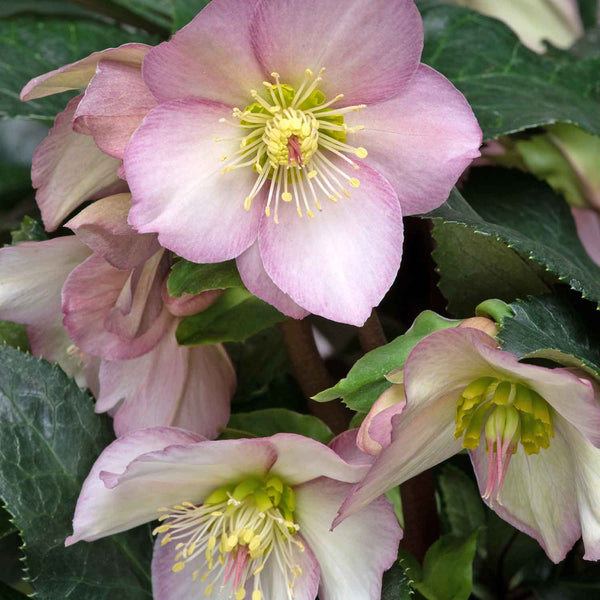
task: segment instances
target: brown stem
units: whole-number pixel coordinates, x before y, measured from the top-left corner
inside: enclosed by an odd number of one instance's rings
[[[428,470],[402,484],[400,488],[405,526],[402,547],[412,553],[421,563],[427,550],[439,536],[439,522],[435,497],[435,491],[432,471]],[[381,324],[375,309],[358,332],[359,340],[364,351],[368,352],[387,343]]]
[[[312,330],[311,324],[306,320],[286,319],[281,325],[284,341],[297,377],[303,392],[308,400],[308,406],[310,413],[324,421],[335,434],[343,432],[347,427],[351,414],[339,401],[323,403],[312,401],[311,397],[323,390],[334,385],[335,383],[328,371],[317,349]]]

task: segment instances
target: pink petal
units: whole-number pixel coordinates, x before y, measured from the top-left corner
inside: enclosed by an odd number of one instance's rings
[[[369,153],[366,163],[378,170],[389,180],[398,194],[404,215],[425,213],[439,206],[447,199],[451,189],[470,162],[479,155],[482,133],[472,110],[464,97],[446,78],[427,66],[420,65],[409,85],[401,93],[384,103],[375,105],[348,117],[347,122],[352,125],[362,124],[366,129],[348,137],[352,145],[365,147]]]
[[[371,466],[374,460],[374,458],[368,454],[362,453],[357,444],[358,429],[353,429],[344,432],[335,437],[328,446],[345,461],[349,463],[364,466]]]
[[[178,321],[174,320],[171,328],[156,347],[139,358],[122,361],[103,361],[100,372],[100,394],[96,406],[98,412],[109,410],[122,400],[114,419],[114,425],[117,436],[122,436],[136,429],[161,425],[180,427],[193,431],[210,439],[216,438],[229,419],[231,399],[235,390],[236,378],[231,361],[221,346],[201,346],[189,348],[177,345],[175,331]]]
[[[102,51],[96,52],[81,60],[32,79],[23,89],[20,96],[22,101],[27,101],[70,90],[85,88],[96,71],[97,63],[102,59],[120,62],[126,64],[140,66],[145,55],[151,47],[145,44],[137,43],[128,43],[116,48],[110,48]]]
[[[179,98],[193,97],[222,102],[242,108],[251,103],[250,89],[260,89],[265,76],[254,55],[248,27],[257,1],[218,0],[212,2],[204,9],[185,27],[176,33],[171,40],[153,48],[144,61],[143,70],[144,79],[154,95],[161,102]]]
[[[330,531],[331,523],[340,505],[351,489],[350,485],[324,478],[319,478],[296,488],[296,519],[300,526],[300,532],[307,541],[318,560],[321,572],[319,595],[320,600],[348,600],[353,599],[380,600],[383,572],[392,566],[396,558],[402,533],[390,503],[383,497],[375,499],[369,506],[347,520],[334,530]]]
[[[580,240],[591,259],[600,266],[600,214],[594,210],[582,208],[571,207],[571,211],[575,220],[578,235]]]
[[[526,455],[521,446],[512,457],[500,495],[500,500],[490,505],[501,518],[538,541],[550,559],[556,563],[560,562],[581,534],[577,504],[574,470],[575,466],[568,443],[561,431],[560,418],[555,423],[555,436],[552,440],[548,449],[542,449],[539,454]],[[481,494],[485,491],[487,479],[487,455],[484,448],[481,444],[478,449],[470,452]]]
[[[95,75],[87,88],[84,97],[80,103],[75,114],[75,122],[82,121],[100,149],[105,153],[116,158],[122,159],[132,134],[141,123],[146,114],[156,106],[156,101],[144,83],[140,66],[105,60],[99,62]]]
[[[151,350],[162,338],[172,319],[162,303],[162,285],[168,271],[168,263],[161,258],[162,250],[148,262],[132,271],[123,271],[116,269],[98,255],[92,256],[72,272],[63,287],[63,301],[64,325],[74,341],[83,351],[109,360],[134,358]]]
[[[98,198],[111,192],[121,191],[127,186],[118,178],[117,171],[119,161],[104,154],[98,149],[92,137],[73,131],[72,121],[77,107],[82,96],[78,96],[70,101],[66,109],[57,116],[54,126],[39,146],[34,154],[31,174],[33,187],[37,189],[36,200],[39,206],[46,229],[52,232],[75,209],[85,201]]]
[[[341,2],[330,0],[305,0],[300,7],[294,0],[264,0],[259,3],[252,24],[252,35],[257,57],[267,73],[275,71],[281,75],[281,81],[297,88],[303,78],[305,69],[310,68],[316,73],[324,66],[327,70],[319,87],[329,100],[340,93],[344,93],[343,105],[372,104],[394,97],[409,82],[418,65],[423,43],[423,30],[420,16],[413,0],[348,0]]]
[[[182,317],[194,315],[204,311],[216,301],[222,295],[222,290],[208,290],[199,294],[193,294],[183,293],[181,296],[175,297],[169,295],[166,284],[163,289],[163,301],[171,314],[178,317]]]
[[[87,207],[64,225],[73,230],[81,241],[116,268],[121,269],[131,269],[144,262],[159,250],[160,246],[154,234],[140,234],[133,230],[127,221],[130,205],[131,194],[120,194],[98,200]]]
[[[310,313],[299,306],[286,294],[279,289],[269,277],[264,269],[258,246],[258,243],[254,243],[251,247],[239,256],[236,261],[240,275],[244,284],[248,289],[252,293],[266,302],[274,306],[282,313],[296,319],[302,319]]]
[[[62,317],[61,308],[61,290],[65,281],[71,272],[90,255],[90,250],[73,235],[40,242],[22,242],[15,246],[8,246],[0,249],[0,319],[8,320],[29,325],[45,326],[59,322]]]
[[[263,217],[259,237],[259,248],[266,272],[277,286],[303,308],[312,313],[337,321],[360,326],[369,316],[373,307],[377,306],[394,281],[402,257],[403,228],[401,211],[396,194],[385,179],[375,171],[363,166],[358,174],[361,184],[358,189],[352,188],[352,196],[335,203],[326,200],[322,212],[317,212],[314,218],[298,216],[293,202],[280,204],[280,224],[275,224],[272,218]]]
[[[160,500],[152,494],[153,482],[143,482],[147,494],[138,494],[133,488],[129,494],[108,490],[100,478],[100,473],[104,471],[122,473],[134,459],[147,453],[156,452],[177,444],[193,444],[200,441],[200,437],[188,432],[172,428],[155,428],[136,432],[115,441],[106,448],[95,463],[83,484],[75,512],[73,523],[74,534],[65,540],[67,546],[82,540],[91,541],[110,534],[125,530],[155,518],[157,514],[156,510],[160,505]],[[169,490],[163,489],[163,494]]]
[[[157,232],[162,245],[189,260],[200,263],[220,262],[236,257],[249,247],[256,238],[261,214],[261,198],[256,198],[249,212],[244,211],[244,199],[250,192],[257,176],[250,167],[221,174],[221,155],[232,155],[239,147],[235,142],[216,142],[215,137],[232,137],[231,127],[224,123],[218,123],[220,118],[230,116],[230,109],[224,105],[193,100],[170,101],[151,111],[133,137],[127,150],[124,163],[127,177],[133,196],[133,205],[129,218],[131,224],[142,233]]]
[[[368,469],[368,465],[360,462],[351,462],[338,455],[334,450],[312,439],[299,435],[282,433],[268,438],[277,451],[277,460],[273,467],[273,472],[280,476],[290,485],[298,485],[322,476],[346,482],[357,482],[362,478]]]

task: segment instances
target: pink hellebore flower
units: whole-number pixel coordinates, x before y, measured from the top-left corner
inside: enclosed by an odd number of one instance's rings
[[[189,348],[177,345],[175,333],[181,317],[201,312],[213,302],[220,292],[214,291],[171,299],[165,291],[172,255],[159,246],[155,235],[137,233],[126,223],[130,194],[123,194],[96,201],[66,224],[95,252],[71,272],[62,289],[63,325],[75,343],[84,353],[100,357],[100,388],[96,408],[98,412],[113,411],[115,432],[119,437],[134,429],[158,425],[182,426],[214,439],[229,419],[231,398],[235,390],[235,371],[222,345],[208,345]]]
[[[395,394],[399,404],[380,413],[369,418],[368,432],[362,431],[372,445],[362,447],[373,454],[378,452],[375,441],[383,447],[365,479],[357,485],[344,504],[336,521],[340,523],[386,490],[403,482],[447,459],[464,448],[468,448],[483,498],[499,516],[538,541],[552,560],[559,563],[582,534],[586,550],[585,559],[600,560],[600,449],[600,407],[597,391],[590,381],[562,368],[552,369],[521,363],[511,354],[499,350],[495,339],[474,328],[456,328],[433,333],[418,344],[408,357],[403,374],[406,403],[402,391],[395,386],[385,394]]]
[[[125,150],[124,168],[134,198],[129,222],[141,233],[157,232],[161,244],[192,262],[209,263],[236,258],[242,278],[251,291],[293,317],[301,318],[309,312],[360,326],[393,283],[401,260],[403,232],[402,216],[429,211],[444,202],[461,172],[478,153],[482,133],[464,97],[440,74],[419,62],[423,42],[422,21],[413,0],[349,0],[341,3],[328,0],[213,0],[197,17],[170,40],[150,50],[143,60],[142,78],[158,105],[148,113]]]
[[[375,500],[331,533],[330,524],[344,497],[369,468],[363,463],[353,463],[346,453],[355,438],[344,434],[332,442],[333,449],[305,437],[292,434],[279,434],[269,438],[207,441],[177,428],[154,428],[134,432],[112,443],[100,456],[83,485],[73,521],[74,532],[65,544],[94,540],[160,518],[152,565],[154,599],[210,597],[216,600],[314,600],[318,592],[320,600],[379,600],[383,572],[395,562],[401,532],[391,506],[384,497]]]

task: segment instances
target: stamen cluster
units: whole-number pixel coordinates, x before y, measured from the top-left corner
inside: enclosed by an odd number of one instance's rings
[[[294,580],[303,573],[294,560],[294,550],[304,551],[304,545],[295,537],[300,527],[294,522],[295,500],[294,491],[277,476],[270,476],[265,479],[255,477],[214,490],[199,507],[186,501],[171,508],[160,508],[161,515],[159,520],[165,522],[154,530],[154,534],[164,533],[161,544],[176,543],[177,552],[172,570],[177,573],[183,571],[188,564],[194,562],[193,579],[208,582],[205,588],[205,595],[210,596],[216,586],[230,591],[230,597],[239,600],[246,598],[247,589],[252,589],[251,600],[260,600],[264,599],[261,581],[261,573],[269,559],[276,561],[286,579],[289,599],[293,598]]]
[[[306,69],[304,81],[297,90],[280,82],[278,73],[271,73],[275,83],[262,82],[268,94],[265,98],[253,89],[250,93],[254,101],[243,110],[234,107],[233,116],[239,122],[220,120],[246,132],[239,139],[239,149],[231,156],[224,156],[223,174],[238,168],[253,168],[257,174],[256,182],[243,203],[247,211],[266,183],[270,181],[265,213],[269,218],[273,206],[275,223],[279,223],[279,200],[286,202],[294,201],[298,215],[302,218],[304,210],[309,217],[314,217],[312,206],[321,212],[322,208],[319,198],[325,197],[334,202],[351,195],[345,185],[357,188],[360,184],[358,179],[349,175],[331,159],[337,156],[357,171],[360,167],[348,154],[364,159],[367,155],[365,148],[349,146],[346,142],[346,135],[361,130],[363,126],[349,127],[344,123],[344,114],[362,109],[365,104],[336,109],[330,107],[344,97],[341,93],[328,102],[317,88],[322,79],[323,69],[315,79],[311,69]],[[229,139],[217,138],[217,141],[232,141]]]

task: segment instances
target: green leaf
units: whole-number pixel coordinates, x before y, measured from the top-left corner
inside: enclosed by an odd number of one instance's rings
[[[0,600],[26,600],[27,596],[24,595],[10,587],[0,581]]]
[[[180,344],[189,346],[194,345],[211,344],[229,341],[241,341],[287,318],[270,305],[257,298],[243,288],[232,288],[227,290],[206,310],[196,315],[184,318],[177,329],[177,339]]]
[[[592,133],[600,135],[600,113],[598,81],[600,77],[600,59],[579,60],[565,51],[554,50],[544,55],[538,55],[521,44],[515,34],[501,22],[463,8],[452,6],[434,6],[424,11],[425,44],[422,61],[444,74],[466,97],[473,109],[487,139],[558,121],[575,123]]]
[[[112,0],[112,3],[125,8],[135,14],[167,31],[171,30],[173,19],[173,8],[171,0]]]
[[[19,229],[11,232],[11,237],[12,245],[25,241],[41,241],[49,239],[42,223],[39,221],[28,216],[25,216],[22,221]]]
[[[82,484],[97,456],[114,439],[109,419],[95,416],[91,399],[57,367],[7,347],[0,347],[0,453],[0,496],[21,532],[29,575],[39,598],[46,600],[92,598],[96,600],[109,600],[117,597],[132,600],[152,599],[149,574],[151,546],[149,530],[145,527],[89,544],[82,542],[73,547],[64,548],[64,539],[71,533],[74,508]]]
[[[427,310],[420,314],[406,333],[389,343],[366,354],[355,363],[345,378],[341,380],[333,387],[318,393],[313,399],[320,402],[325,402],[341,398],[348,407],[359,412],[367,412],[378,397],[392,385],[385,377],[390,371],[403,366],[409,353],[419,341],[434,331],[457,326],[461,321],[448,319],[438,315],[432,311]]]
[[[542,268],[522,257],[504,243],[493,237],[480,235],[473,230],[463,225],[447,222],[435,221],[432,234],[436,243],[432,256],[436,263],[440,277],[438,287],[448,302],[448,309],[454,316],[467,318],[474,315],[475,307],[484,300],[493,297],[509,302],[529,294],[540,294],[550,291],[543,279]]]
[[[474,232],[500,240],[523,256],[531,259],[548,270],[591,301],[600,302],[600,268],[590,259],[579,240],[569,206],[546,185],[536,180],[533,176],[513,171],[507,176],[505,170],[497,168],[478,168],[472,172],[465,194],[470,203],[455,189],[446,203],[427,216],[465,225]]]
[[[192,294],[198,294],[204,291],[230,288],[235,287],[244,287],[237,268],[235,260],[210,264],[198,264],[184,260],[179,260],[173,266],[167,282],[168,293],[172,296],[179,297],[185,293]]]
[[[384,573],[382,587],[381,600],[409,600],[413,597],[414,593],[410,585],[410,579],[404,570],[400,563],[396,562],[389,570]]]
[[[578,307],[564,295],[545,295],[516,302],[510,305],[515,317],[504,319],[498,337],[502,349],[510,352],[520,358],[546,358],[565,365],[582,367],[600,378],[600,337],[597,326],[595,328],[582,314]]]
[[[180,29],[193,19],[196,15],[201,10],[208,4],[210,0],[171,0],[173,7],[173,14],[174,18],[173,23],[173,31]]]
[[[116,26],[98,22],[69,20],[47,19],[42,20],[30,17],[0,20],[0,79],[3,83],[0,87],[0,118],[24,118],[52,122],[58,113],[63,110],[74,93],[60,94],[24,103],[19,100],[19,94],[23,86],[32,78],[85,57],[93,52],[133,41],[149,43],[155,43],[157,39],[137,30],[126,30]]]
[[[333,434],[327,425],[316,417],[281,408],[272,408],[245,413],[237,413],[232,415],[227,427],[223,431],[222,438],[229,439],[244,437],[267,437],[280,433],[293,433],[314,439],[324,444],[328,444],[333,438]]]
[[[586,29],[591,28],[598,25],[599,9],[598,5],[597,0],[577,0],[577,2],[582,21]]]
[[[428,600],[467,600],[471,593],[473,585],[473,572],[472,565],[475,555],[478,533],[478,529],[466,538],[449,535],[443,536],[430,547],[425,556],[423,565],[422,580],[412,585]]]
[[[26,330],[26,326],[21,324],[15,323],[8,321],[0,321],[0,344],[5,344],[24,351],[29,351],[29,343]]]
[[[451,534],[461,537],[467,537],[486,523],[486,514],[483,503],[475,482],[456,466],[447,463],[441,468],[437,477],[437,481],[441,495],[442,505],[442,516]]]

